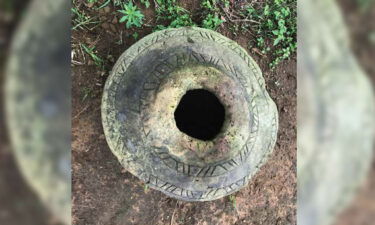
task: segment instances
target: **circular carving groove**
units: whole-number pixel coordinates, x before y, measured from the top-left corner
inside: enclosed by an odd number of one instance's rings
[[[160,31],[146,36],[127,50],[119,59],[105,85],[102,102],[102,117],[104,130],[109,147],[126,169],[156,189],[176,198],[191,201],[203,201],[216,199],[230,194],[247,184],[249,179],[265,161],[272,150],[276,140],[278,120],[276,107],[265,90],[264,81],[259,68],[245,50],[232,41],[215,32],[199,28],[180,28]]]

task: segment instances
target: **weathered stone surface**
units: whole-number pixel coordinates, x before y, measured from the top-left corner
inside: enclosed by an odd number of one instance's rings
[[[70,162],[71,158],[70,151],[70,79],[69,62],[70,54],[68,13],[69,9],[69,3],[63,0],[33,0],[14,36],[6,74],[5,95],[8,131],[19,167],[27,182],[35,191],[50,212],[66,224],[71,224],[71,185]]]
[[[305,225],[328,225],[333,223],[336,216],[346,207],[365,178],[371,162],[373,153],[374,117],[375,110],[374,99],[371,84],[359,66],[350,49],[348,37],[339,9],[334,0],[321,0],[317,1],[301,0],[299,4],[299,14],[298,91],[298,157],[297,164],[298,186],[298,199],[297,203],[298,211],[298,223]]]
[[[109,147],[124,167],[130,172],[154,188],[172,197],[189,201],[203,201],[216,199],[230,194],[243,187],[265,161],[273,148],[277,137],[278,117],[276,106],[267,93],[261,71],[252,58],[236,43],[215,32],[199,28],[179,28],[156,32],[145,37],[129,48],[119,59],[105,85],[102,101],[102,118],[104,130]],[[225,108],[225,119],[219,134],[211,140],[201,140],[190,136],[180,131],[175,122],[174,113],[182,97],[188,90],[203,89],[210,91],[217,97]]]

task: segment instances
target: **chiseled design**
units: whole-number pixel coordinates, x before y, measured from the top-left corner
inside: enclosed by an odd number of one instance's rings
[[[230,194],[243,187],[265,161],[272,150],[276,141],[278,122],[278,116],[276,106],[267,93],[262,75],[259,68],[251,57],[236,43],[215,32],[199,28],[180,28],[164,30],[148,35],[129,48],[117,61],[105,85],[102,101],[102,118],[104,130],[109,147],[126,169],[152,187],[172,197],[190,201],[204,201],[217,199]],[[205,89],[215,94],[224,106],[226,115],[223,127],[218,135],[212,140],[206,141],[195,139],[178,130],[174,120],[173,114],[181,98],[187,91],[194,89]]]

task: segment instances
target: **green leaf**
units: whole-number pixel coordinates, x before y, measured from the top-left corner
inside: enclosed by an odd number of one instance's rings
[[[269,5],[267,4],[264,9],[264,15],[267,16],[269,15]]]
[[[273,45],[274,46],[276,46],[282,39],[283,38],[279,36],[279,37],[274,40]]]
[[[128,20],[126,24],[126,28],[130,28],[132,23],[131,24],[131,20]]]
[[[135,40],[137,40],[139,35],[138,34],[136,31],[135,33],[132,34],[134,35],[132,35]]]
[[[274,22],[273,24],[272,20],[268,19],[267,21],[267,25],[269,29],[272,29],[274,26]]]
[[[141,27],[141,25],[139,21],[137,20],[135,20],[134,23],[137,27]]]
[[[123,16],[119,21],[121,23],[125,22],[127,20],[127,16]]]

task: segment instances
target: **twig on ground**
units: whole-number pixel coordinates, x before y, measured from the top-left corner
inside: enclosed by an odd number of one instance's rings
[[[246,19],[234,19],[236,20],[232,20],[232,22],[249,22],[253,23],[260,24],[260,22],[254,20]]]
[[[86,60],[84,50],[83,52],[82,46],[83,45],[79,44],[79,49],[80,47],[81,54],[83,58],[83,61],[86,65]]]
[[[221,6],[219,4],[219,6],[221,9],[225,14],[229,21],[233,23],[240,22],[249,22],[253,23],[260,24],[260,22],[253,20],[245,18],[246,19],[240,19],[242,18],[238,16],[231,13],[225,9]],[[232,17],[234,17],[237,19],[232,19]]]
[[[253,52],[261,56],[262,57],[266,57],[266,55],[262,53],[259,49],[254,47],[254,48],[251,49]]]
[[[177,199],[176,202],[174,210],[171,217],[170,225],[173,225],[174,220],[174,216],[177,208],[178,203]]]
[[[80,65],[84,65],[84,63],[74,60],[70,61],[75,65],[79,65],[80,67]]]
[[[158,2],[157,4],[156,0],[153,0],[153,1],[155,5],[155,9],[159,7]]]
[[[72,121],[78,118],[83,112],[87,110],[90,105],[89,104],[87,105],[79,112],[72,118]]]
[[[219,5],[220,9],[224,12],[228,20],[233,23],[233,21],[228,13],[223,7]]]

